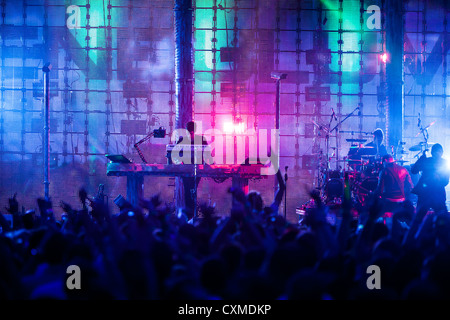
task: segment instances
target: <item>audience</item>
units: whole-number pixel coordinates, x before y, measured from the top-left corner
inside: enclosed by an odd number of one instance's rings
[[[389,215],[382,215],[381,206],[375,198],[367,207],[355,206],[350,199],[345,199],[341,207],[328,207],[315,192],[310,194],[314,202],[305,209],[305,217],[298,223],[290,223],[277,213],[284,191],[283,179],[279,179],[279,191],[271,205],[264,204],[258,192],[252,192],[246,195],[240,190],[230,189],[231,212],[223,216],[218,215],[215,208],[201,205],[198,218],[190,219],[182,212],[163,204],[159,196],[142,200],[138,209],[126,202],[118,209],[109,208],[99,199],[90,199],[84,190],[79,192],[80,204],[77,209],[61,202],[64,213],[60,219],[54,218],[52,202],[38,198],[39,212],[29,211],[21,212],[15,195],[9,199],[9,207],[0,216],[0,299],[63,299],[76,300],[99,299],[281,299],[337,300],[384,299],[450,299],[450,217],[447,213],[417,210],[410,202],[401,207],[404,216],[413,218],[390,220]],[[81,290],[71,290],[66,287],[67,267],[76,264],[81,270]],[[368,289],[366,282],[369,276],[366,268],[371,265],[378,265],[381,271],[381,289]],[[326,217],[331,209],[338,214],[337,223],[331,224]]]

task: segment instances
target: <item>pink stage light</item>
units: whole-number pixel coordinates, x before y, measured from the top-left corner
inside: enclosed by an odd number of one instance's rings
[[[232,134],[234,131],[234,123],[232,122],[225,122],[223,128],[224,133],[227,134]]]
[[[225,122],[223,126],[223,130],[225,134],[243,134],[245,131],[245,125],[242,119],[236,119],[236,121],[234,122]]]

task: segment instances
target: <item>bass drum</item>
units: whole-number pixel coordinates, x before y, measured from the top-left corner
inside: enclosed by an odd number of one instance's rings
[[[376,177],[369,177],[365,179],[359,184],[359,185],[357,189],[357,198],[360,204],[365,205],[366,205],[370,194],[370,192],[374,192],[378,185],[378,178]]]
[[[369,163],[364,170],[364,176],[367,177],[378,177],[378,176],[381,171],[383,167],[382,163],[377,161],[375,161]]]
[[[329,171],[328,175],[329,179],[340,179],[342,178],[342,174],[341,172],[337,170],[332,170],[334,171]]]
[[[325,187],[325,191],[327,200],[330,201],[336,198],[341,198],[344,194],[344,184],[342,180],[341,179],[333,178],[334,179],[329,179]]]

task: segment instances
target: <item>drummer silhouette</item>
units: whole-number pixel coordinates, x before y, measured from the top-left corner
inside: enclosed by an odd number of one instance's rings
[[[369,142],[364,146],[370,148],[364,148],[363,154],[361,155],[374,155],[377,157],[375,158],[380,158],[388,154],[386,147],[383,143],[384,137],[384,133],[382,129],[381,128],[377,128],[373,133],[373,141]]]
[[[363,159],[364,158],[370,162],[374,162],[375,160],[380,161],[382,157],[388,154],[386,147],[383,143],[384,137],[384,133],[381,128],[377,128],[373,133],[373,140],[365,145],[352,146],[349,151],[348,156],[350,160],[350,164],[356,165],[358,167],[364,162]]]

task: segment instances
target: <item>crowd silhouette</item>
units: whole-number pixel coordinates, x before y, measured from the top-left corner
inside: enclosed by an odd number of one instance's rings
[[[8,209],[0,215],[0,299],[15,299],[86,300],[90,299],[215,300],[235,299],[298,300],[425,299],[450,299],[450,217],[446,211],[436,212],[416,207],[408,200],[396,214],[400,218],[393,220],[382,214],[380,202],[376,199],[364,207],[356,207],[347,198],[339,208],[327,206],[315,192],[310,193],[315,205],[307,207],[301,223],[289,223],[277,212],[285,189],[278,173],[280,188],[272,204],[265,204],[257,191],[246,194],[237,189],[229,189],[232,210],[225,216],[218,215],[214,207],[200,205],[199,217],[189,220],[183,212],[164,203],[157,193],[150,199],[142,199],[138,208],[132,206],[126,201],[119,207],[110,208],[98,199],[89,197],[82,188],[79,193],[80,204],[77,208],[61,203],[64,212],[60,219],[55,218],[51,201],[38,199],[39,211],[19,212],[19,198],[10,197]],[[71,290],[66,287],[67,269],[71,265],[78,265],[82,273],[81,290]],[[367,268],[371,265],[379,266],[381,273],[381,289],[367,288]],[[327,217],[332,210],[338,214],[338,223],[330,223]]]

